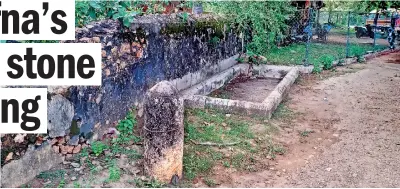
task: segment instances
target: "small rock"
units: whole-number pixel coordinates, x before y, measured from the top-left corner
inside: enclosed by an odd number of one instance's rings
[[[335,134],[337,133],[333,134],[334,137],[339,137],[339,134]]]
[[[77,179],[74,175],[74,177],[71,177],[71,181],[75,181]]]
[[[226,117],[231,117],[231,114],[226,114]]]
[[[49,121],[48,124],[48,135],[51,137],[65,136],[68,132],[70,128],[71,124],[71,120],[72,120],[75,113],[74,106],[70,101],[61,95],[57,94],[59,95],[52,96],[50,101],[49,99],[47,105],[48,112],[47,110],[47,117]]]
[[[273,167],[268,168],[271,170],[275,170],[275,168]]]
[[[14,142],[19,143],[25,142],[24,141],[24,137],[25,139],[26,134],[17,134],[14,139]]]
[[[79,141],[79,135],[77,135],[73,136],[68,142],[68,146],[69,145],[75,146],[78,145]]]
[[[83,144],[82,145],[82,149],[87,148],[89,146],[85,143]]]
[[[68,135],[66,136],[65,137],[65,142],[68,142],[70,140],[70,136]]]
[[[99,165],[96,167],[97,172],[98,171],[104,170],[103,169],[103,167]]]
[[[47,185],[51,183],[53,181],[48,181],[44,183],[43,184],[43,185]]]
[[[79,168],[80,166],[80,164],[78,163],[73,163],[75,162],[71,163],[71,166],[75,168]]]
[[[76,172],[79,172],[83,169],[79,167],[78,168],[74,168],[75,173]]]
[[[282,172],[286,172],[286,169],[282,169]]]
[[[61,153],[65,155],[68,153],[68,149],[67,146],[60,146]]]
[[[66,146],[67,150],[67,151],[69,154],[73,153],[74,147],[75,146]]]
[[[52,146],[54,152],[59,153],[60,153],[60,147],[58,146]]]
[[[94,37],[92,38],[95,43],[100,43],[100,38],[98,37]]]
[[[66,158],[68,158],[68,159],[73,157],[72,154],[68,154],[67,153]]]
[[[333,168],[326,168],[326,171],[330,172],[332,169]]]
[[[57,144],[58,140],[57,139],[53,139],[50,141],[50,145],[54,145]]]
[[[71,162],[67,161],[63,161],[63,164],[66,165],[71,164]]]
[[[140,173],[140,169],[136,167],[131,167],[133,168],[130,168],[127,170],[130,174],[135,175],[139,173]]]
[[[278,170],[276,173],[277,176],[280,176],[281,174]]]
[[[11,152],[6,156],[5,161],[5,162],[9,161],[13,159],[13,152]]]
[[[355,173],[351,175],[354,177],[357,177],[357,174]]]
[[[57,142],[58,142],[59,147],[60,146],[64,144],[65,144],[65,138],[64,137],[60,137]]]
[[[81,145],[77,145],[73,150],[73,152],[71,153],[75,154],[79,153],[81,150]]]

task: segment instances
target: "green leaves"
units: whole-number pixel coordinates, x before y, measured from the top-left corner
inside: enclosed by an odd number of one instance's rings
[[[291,6],[289,1],[210,1],[205,6],[212,12],[219,13],[239,26],[238,30],[245,33],[245,38],[251,38],[250,42],[246,44],[246,50],[251,51],[256,54],[262,54],[266,52],[271,48],[275,46],[275,38],[287,30],[288,26],[285,22],[292,15],[294,15],[295,7]],[[246,31],[252,30],[250,32],[244,32]]]
[[[121,21],[124,25],[124,26],[129,27],[134,20],[135,16],[141,13],[138,9],[142,5],[136,5],[137,7],[134,7],[130,1],[76,1],[76,26],[82,26],[93,20],[97,20],[111,18],[115,20]]]
[[[96,141],[91,144],[91,148],[93,152],[96,156],[98,156],[103,153],[103,151],[107,149],[108,147],[108,146],[100,141]]]

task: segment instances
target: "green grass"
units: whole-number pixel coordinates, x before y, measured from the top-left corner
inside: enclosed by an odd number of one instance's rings
[[[212,187],[216,186],[216,184],[214,180],[210,178],[205,178],[204,181],[207,186]]]
[[[51,170],[49,171],[42,172],[37,176],[36,176],[37,178],[42,179],[46,181],[50,181],[52,182],[45,185],[43,186],[46,188],[55,188],[55,187],[59,188],[63,188],[65,185],[65,175],[66,171],[64,170]],[[56,187],[56,183],[58,182],[58,184]]]
[[[306,52],[306,44],[302,43],[297,44],[293,44],[284,47],[272,49],[264,55],[270,63],[282,65],[299,65],[303,64]],[[337,60],[345,58],[346,54],[346,44],[318,43],[311,43],[309,51],[309,63],[312,64],[319,61],[320,55],[331,55]],[[350,57],[356,56],[360,51],[365,55],[368,51],[372,51],[374,50],[372,45],[364,44],[351,44],[349,54]],[[386,48],[386,46],[380,45],[376,45],[375,50],[382,50]]]
[[[315,131],[303,130],[305,131],[301,131],[299,132],[300,136],[304,137],[308,137],[310,134],[314,132]]]
[[[64,170],[55,170],[51,171],[48,171],[42,172],[36,177],[38,178],[46,180],[52,180],[62,178],[65,176],[63,175],[67,172]]]
[[[210,109],[187,109],[185,112],[185,145],[183,162],[184,166],[184,174],[186,179],[191,180],[199,176],[210,176],[214,166],[218,165],[227,168],[233,168],[239,171],[252,171],[256,170],[257,161],[255,157],[264,158],[270,153],[275,153],[276,150],[270,150],[270,148],[277,148],[277,145],[273,146],[270,140],[264,140],[265,136],[268,136],[277,130],[262,119],[264,118],[233,115],[228,116],[218,110]],[[235,142],[235,145],[225,146],[218,146],[198,145],[198,143],[210,143],[219,144]],[[205,184],[213,185],[211,181],[203,180]]]
[[[249,131],[249,126],[247,122],[227,118],[223,113],[217,111],[213,111],[209,110],[209,112],[202,110],[198,109],[196,110],[190,110],[189,115],[190,114],[198,118],[198,120],[193,122],[186,122],[185,126],[186,136],[185,140],[193,140],[197,142],[213,142],[217,143],[236,142],[240,141],[242,139],[250,139],[254,137],[253,133]]]

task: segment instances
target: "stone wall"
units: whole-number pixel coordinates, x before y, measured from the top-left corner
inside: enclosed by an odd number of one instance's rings
[[[105,20],[92,23],[82,28],[76,28],[76,41],[63,41],[63,43],[77,42],[82,43],[102,43],[102,86],[66,86],[48,87],[48,106],[49,130],[48,135],[41,136],[41,142],[35,141],[38,136],[24,135],[2,136],[2,181],[3,187],[16,187],[31,179],[40,172],[52,166],[50,165],[43,169],[35,167],[25,167],[30,164],[24,161],[34,161],[38,159],[45,162],[60,162],[42,158],[50,158],[54,159],[54,155],[43,156],[42,153],[50,153],[54,151],[67,157],[78,152],[92,140],[106,133],[109,127],[117,123],[132,107],[140,105],[146,91],[162,80],[170,80],[178,89],[182,90],[194,85],[222,70],[236,63],[235,56],[242,51],[242,42],[232,27],[226,23],[209,16],[205,16],[184,20],[177,15],[151,15],[137,18],[130,29],[121,29],[120,23],[113,20]],[[5,161],[12,149],[5,146],[6,142],[28,150],[16,156],[14,152],[14,158]],[[13,177],[11,169],[23,170],[17,166],[26,166],[22,168],[30,171],[18,173],[18,182],[8,178]],[[26,140],[18,145],[15,139],[19,137]],[[24,154],[29,154],[29,158],[24,158]]]
[[[93,126],[97,124],[104,125],[110,124],[124,117],[129,108],[139,103],[145,91],[153,86],[159,81],[179,79],[191,73],[204,69],[208,66],[217,64],[223,60],[235,55],[241,51],[241,41],[234,32],[229,30],[227,25],[222,24],[210,17],[190,19],[191,24],[184,24],[181,18],[172,16],[158,16],[146,16],[139,18],[132,24],[131,31],[121,31],[119,23],[110,20],[94,23],[76,31],[77,42],[101,42],[103,59],[103,82],[101,87],[70,87],[66,96],[75,106],[75,117],[79,118],[85,123]],[[207,76],[214,75],[212,71]],[[176,86],[181,89],[186,87]]]

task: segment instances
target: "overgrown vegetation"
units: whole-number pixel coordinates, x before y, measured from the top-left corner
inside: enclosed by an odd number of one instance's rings
[[[344,59],[346,55],[346,45],[327,43],[311,43],[310,46],[309,57],[308,61],[314,65],[318,65],[327,69],[331,68],[331,62],[338,60]],[[299,65],[303,64],[303,58],[306,52],[306,45],[299,43],[301,44],[292,44],[288,46],[284,47],[271,49],[269,52],[264,55],[268,60],[271,64],[290,65]],[[374,50],[373,46],[368,44],[351,44],[349,51],[349,57],[358,57],[363,55],[370,51]],[[385,46],[381,45],[376,45],[375,50],[382,50],[386,48]]]
[[[83,180],[84,184],[76,181],[72,183],[74,188],[86,187],[90,187],[90,183],[96,174],[104,168],[99,169],[99,162],[103,162],[107,172],[108,177],[101,182],[108,183],[119,181],[123,172],[119,166],[116,158],[123,155],[130,159],[128,161],[135,161],[142,157],[136,150],[129,148],[132,145],[141,141],[139,137],[135,135],[133,131],[136,125],[136,121],[134,116],[134,112],[130,111],[125,118],[117,124],[115,134],[110,138],[105,138],[107,139],[92,142],[90,148],[85,148],[75,157],[77,162],[78,162],[89,169],[89,180]],[[67,185],[64,175],[67,174],[66,170],[55,170],[53,171],[47,171],[41,173],[36,177],[46,182],[53,181],[44,186],[53,188],[57,187],[61,188]],[[152,185],[156,185],[156,181],[152,181]],[[138,183],[140,187],[142,183]]]
[[[246,47],[247,53],[263,54],[273,47],[275,47],[276,37],[283,35],[283,31],[287,30],[288,26],[285,21],[291,17],[295,11],[295,7],[291,6],[289,1],[211,1],[206,5],[209,10],[215,13],[223,14],[227,18],[238,25],[238,29],[244,32],[247,42]]]

